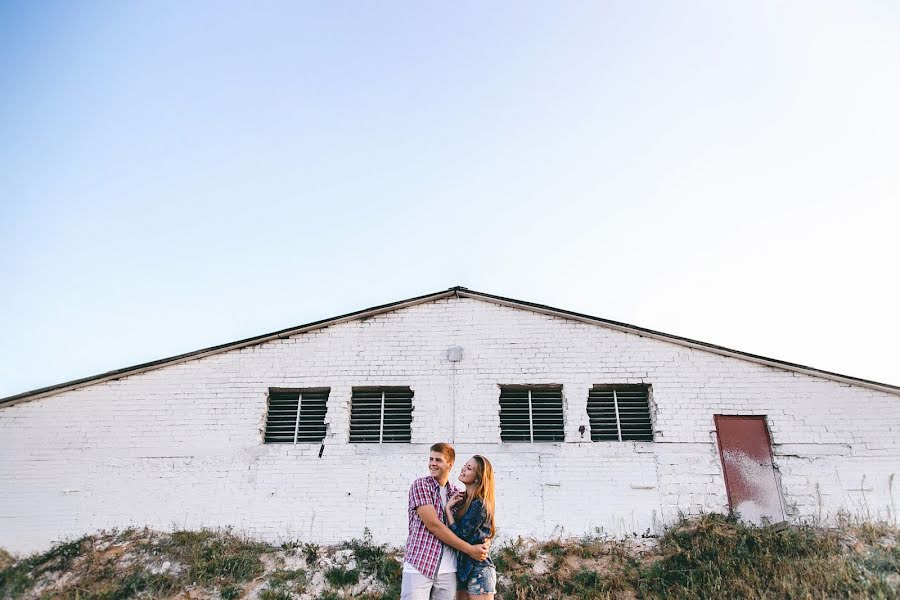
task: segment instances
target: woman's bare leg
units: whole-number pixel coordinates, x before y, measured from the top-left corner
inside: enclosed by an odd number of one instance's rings
[[[493,592],[488,594],[478,595],[467,595],[468,600],[493,600],[495,595]]]
[[[456,600],[468,600],[471,598],[470,597],[467,591],[461,590],[457,590]]]

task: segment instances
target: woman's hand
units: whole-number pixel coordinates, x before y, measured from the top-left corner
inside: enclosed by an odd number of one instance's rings
[[[465,492],[458,492],[451,497],[446,505],[447,509],[452,509],[462,503],[465,498]]]

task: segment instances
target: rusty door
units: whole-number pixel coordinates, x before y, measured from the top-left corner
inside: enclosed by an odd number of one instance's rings
[[[742,520],[759,525],[765,522],[777,523],[785,520],[780,492],[775,473],[769,435],[764,416],[736,416],[714,415],[715,423],[730,509],[741,516]]]

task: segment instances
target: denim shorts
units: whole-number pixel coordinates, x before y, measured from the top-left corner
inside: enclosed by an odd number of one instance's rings
[[[474,569],[465,582],[458,582],[458,589],[466,591],[471,595],[479,595],[496,593],[496,587],[497,577],[496,570],[492,565]]]

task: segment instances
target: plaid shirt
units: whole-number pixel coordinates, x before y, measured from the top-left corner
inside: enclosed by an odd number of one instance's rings
[[[440,495],[440,485],[434,477],[427,476],[414,481],[409,490],[408,516],[409,530],[404,559],[424,575],[433,579],[437,573],[443,549],[443,543],[431,533],[419,517],[416,509],[420,506],[429,505],[434,507],[441,522],[447,525],[447,521]],[[454,495],[459,490],[453,485],[448,483],[448,499]]]

